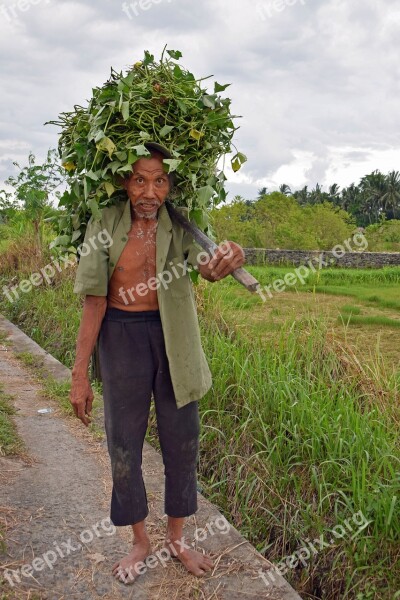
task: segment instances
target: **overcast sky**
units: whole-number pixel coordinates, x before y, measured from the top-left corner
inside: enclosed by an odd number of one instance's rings
[[[400,170],[400,34],[400,3],[396,0],[260,0],[242,0],[236,3],[231,0],[142,0],[123,3],[116,0],[0,0],[1,93],[0,120],[0,182],[15,171],[11,161],[18,160],[24,165],[30,150],[43,159],[48,148],[57,146],[57,128],[42,124],[88,99],[93,86],[100,85],[108,78],[111,66],[118,70],[126,68],[142,58],[144,49],[148,49],[158,58],[164,45],[183,52],[182,64],[198,76],[213,74],[218,82],[232,84],[226,93],[232,98],[233,112],[242,116],[236,138],[237,148],[248,156],[248,161],[239,173],[227,172],[229,197],[240,194],[253,199],[264,185],[271,190],[286,182],[294,189],[307,185],[339,183],[343,187],[377,168],[383,171]]]

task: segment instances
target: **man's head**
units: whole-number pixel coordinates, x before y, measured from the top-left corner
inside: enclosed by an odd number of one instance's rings
[[[163,160],[166,156],[156,150],[151,150],[151,156],[141,158],[132,165],[132,172],[124,181],[123,185],[126,190],[136,215],[143,218],[156,218],[158,210],[167,197],[171,187],[170,178],[163,168]]]

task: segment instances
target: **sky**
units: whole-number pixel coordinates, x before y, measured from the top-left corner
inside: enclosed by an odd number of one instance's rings
[[[284,183],[293,189],[320,184],[325,188],[334,183],[346,186],[376,169],[386,172],[400,169],[400,34],[400,3],[396,0],[232,0],[136,0],[125,2],[117,0],[0,0],[0,190],[7,176],[17,173],[13,160],[25,166],[30,150],[41,160],[49,149],[57,147],[58,129],[45,123],[77,104],[84,105],[91,95],[91,88],[107,81],[111,67],[123,71],[142,58],[145,48],[159,58],[164,45],[184,53],[180,63],[197,76],[213,75],[218,82],[231,84],[226,93],[232,100],[232,113],[241,116],[234,140],[238,149],[247,155],[248,161],[236,175],[227,167],[229,199],[239,194],[252,200],[262,186],[271,191]]]

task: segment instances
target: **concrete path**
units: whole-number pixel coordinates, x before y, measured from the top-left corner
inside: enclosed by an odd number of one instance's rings
[[[150,508],[148,523],[155,558],[152,566],[129,588],[115,581],[110,574],[111,564],[129,551],[130,535],[129,528],[114,528],[109,520],[108,510],[111,485],[108,459],[104,441],[97,441],[77,420],[64,415],[57,404],[44,398],[40,383],[29,369],[16,358],[15,352],[29,352],[39,359],[46,374],[59,381],[70,378],[70,372],[4,318],[0,316],[0,331],[7,333],[9,343],[0,344],[0,382],[5,392],[14,396],[17,410],[16,422],[19,434],[25,442],[27,455],[24,459],[0,458],[0,526],[6,529],[6,549],[0,556],[0,583],[2,599],[57,600],[79,600],[133,598],[140,600],[200,599],[205,600],[242,600],[249,599],[300,600],[298,596],[281,576],[272,573],[269,563],[231,526],[226,522],[216,508],[199,495],[199,512],[187,521],[185,533],[190,543],[212,555],[215,561],[214,572],[201,579],[189,575],[180,563],[156,552],[161,548],[165,526],[163,510],[163,469],[161,457],[146,443],[144,454],[144,470]],[[45,414],[37,413],[42,408],[51,408],[52,412]]]

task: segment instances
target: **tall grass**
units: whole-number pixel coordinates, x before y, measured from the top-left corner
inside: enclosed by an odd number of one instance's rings
[[[328,531],[361,510],[369,525],[353,540],[345,539],[315,558],[308,573],[301,569],[287,573],[287,578],[307,596],[329,598],[366,598],[389,598],[388,590],[397,590],[393,569],[397,566],[400,536],[398,428],[388,418],[380,404],[373,402],[376,390],[363,388],[355,372],[328,347],[323,323],[309,320],[301,325],[285,324],[273,344],[242,336],[222,320],[214,293],[209,302],[203,297],[202,326],[206,353],[210,357],[214,380],[213,390],[202,401],[203,432],[201,470],[204,485],[208,494],[270,560],[277,561],[301,547],[303,538],[317,538],[322,533],[329,537]]]

